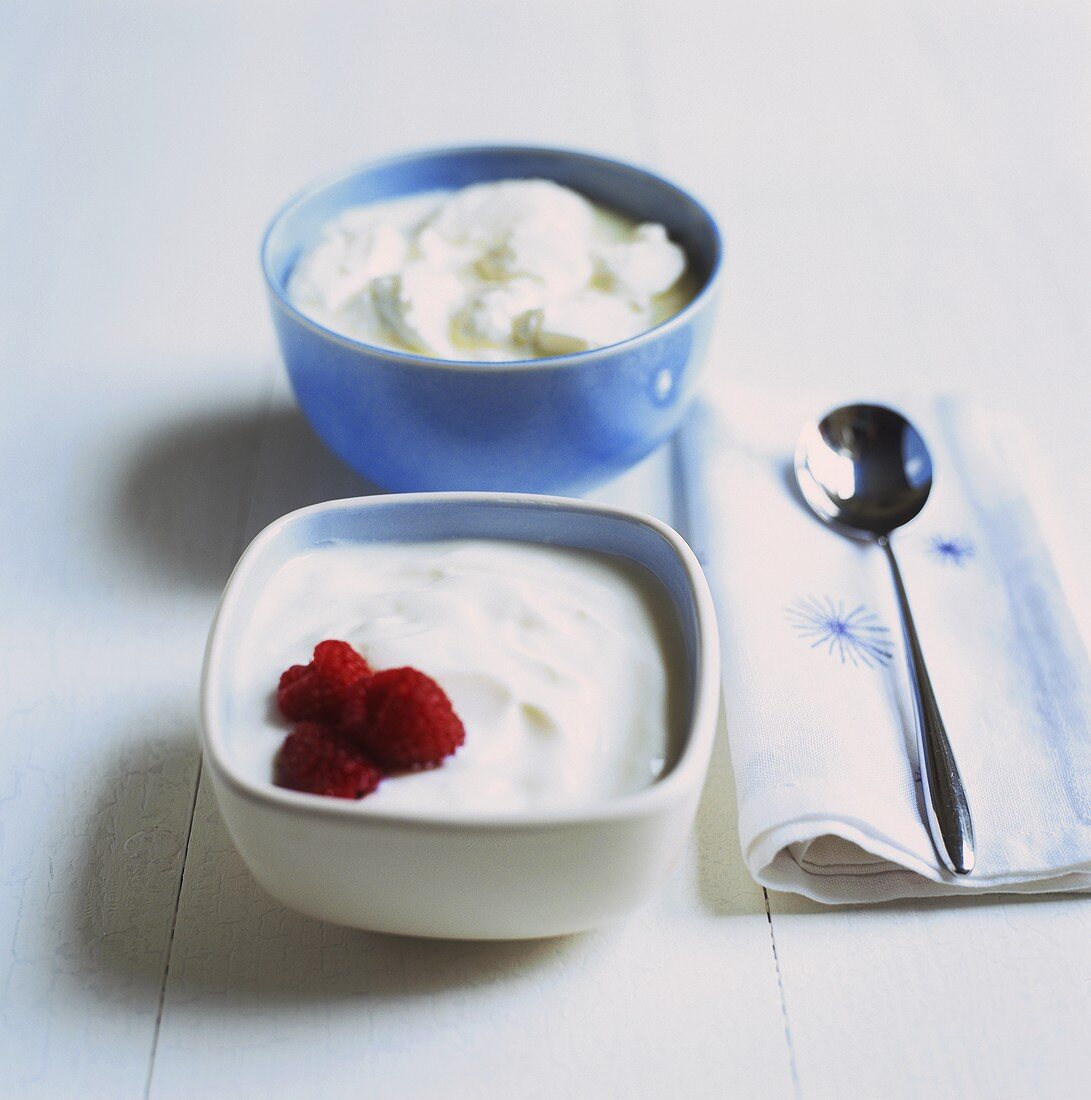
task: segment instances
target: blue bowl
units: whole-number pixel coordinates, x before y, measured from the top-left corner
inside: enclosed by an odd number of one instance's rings
[[[428,151],[370,164],[318,181],[288,203],[274,218],[263,241],[262,262],[280,346],[297,399],[317,433],[338,456],[371,481],[391,491],[467,489],[536,492],[579,492],[617,475],[651,452],[674,431],[689,405],[713,323],[723,244],[713,218],[692,196],[650,172],[606,158],[564,150],[512,147],[479,147]],[[447,361],[375,347],[335,333],[303,315],[287,300],[286,283],[299,255],[317,242],[324,224],[346,208],[427,191],[457,189],[474,183],[515,178],[546,178],[575,189],[593,201],[639,220],[660,222],[685,250],[701,290],[678,315],[637,337],[600,349],[538,360],[472,363]]]

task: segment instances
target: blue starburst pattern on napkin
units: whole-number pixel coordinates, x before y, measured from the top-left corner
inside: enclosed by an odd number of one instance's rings
[[[941,561],[962,568],[975,556],[976,551],[973,542],[967,538],[963,537],[940,535],[934,535],[929,542],[929,554]]]
[[[877,616],[861,604],[846,612],[845,600],[835,601],[828,596],[820,597],[809,596],[798,600],[785,610],[796,634],[810,644],[811,649],[823,647],[827,654],[837,656],[842,664],[863,665],[869,668],[888,664],[892,657],[889,631],[877,621]]]

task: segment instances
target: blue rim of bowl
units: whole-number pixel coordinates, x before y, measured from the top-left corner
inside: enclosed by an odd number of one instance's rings
[[[680,534],[667,524],[647,514],[583,500],[527,494],[474,491],[418,493],[327,501],[287,513],[261,531],[242,554],[228,581],[213,620],[205,652],[200,689],[201,746],[215,776],[251,802],[292,810],[306,815],[421,828],[502,829],[534,829],[591,822],[605,822],[649,814],[676,801],[703,783],[715,735],[720,702],[719,630],[712,597],[698,559]],[[613,796],[583,807],[564,807],[551,811],[459,813],[416,810],[372,810],[362,800],[346,800],[297,792],[249,779],[231,766],[218,719],[214,717],[211,700],[221,674],[222,627],[257,560],[283,529],[312,514],[344,508],[388,505],[397,500],[425,505],[439,503],[494,503],[582,512],[649,528],[668,544],[681,561],[688,581],[698,626],[692,707],[680,749],[669,770],[642,790]]]
[[[656,172],[637,164],[572,148],[526,145],[457,145],[422,149],[364,162],[349,168],[335,170],[313,180],[282,205],[272,218],[263,234],[260,250],[260,260],[265,283],[280,308],[295,320],[322,336],[350,349],[363,350],[397,364],[446,369],[529,370],[579,365],[629,346],[636,346],[664,332],[683,325],[718,286],[723,268],[724,245],[718,223],[705,204],[684,188]],[[294,306],[270,271],[268,252],[270,238],[284,218],[297,207],[325,189],[361,173],[434,157],[450,156],[455,154],[533,154],[591,161],[641,174],[668,188],[693,204],[705,217],[711,230],[715,252],[711,269],[699,291],[683,309],[659,324],[625,340],[601,347],[559,356],[511,360],[454,360],[415,354],[368,343],[335,331],[309,317]]]

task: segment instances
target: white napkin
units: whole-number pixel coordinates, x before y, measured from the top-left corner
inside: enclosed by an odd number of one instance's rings
[[[917,425],[932,452],[936,485],[922,514],[893,538],[939,704],[967,792],[976,832],[977,867],[969,877],[951,876],[938,862],[922,814],[916,747],[900,623],[888,567],[879,548],[840,537],[806,513],[793,490],[791,459],[799,426],[829,408],[803,398],[733,392],[691,415],[680,437],[690,536],[711,577],[723,635],[725,706],[738,794],[740,839],[749,868],[757,882],[832,903],[986,891],[1039,892],[1091,889],[1091,667],[1038,524],[1014,475],[1027,476],[1026,451],[991,414],[951,398],[897,404]]]

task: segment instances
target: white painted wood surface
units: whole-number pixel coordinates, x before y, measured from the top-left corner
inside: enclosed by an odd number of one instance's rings
[[[1091,1074],[1091,902],[1078,898],[922,903],[833,911],[757,890],[738,856],[729,762],[718,754],[693,840],[658,902],[619,927],[537,945],[431,944],[346,932],[287,913],[256,888],[232,851],[198,767],[194,699],[204,637],[220,587],[247,538],[274,516],[303,503],[367,490],[314,442],[285,391],[257,275],[256,240],[277,203],[307,178],[331,166],[402,148],[479,139],[563,142],[650,162],[707,197],[729,233],[730,278],[708,376],[710,385],[835,383],[854,396],[884,381],[971,390],[1023,414],[1060,473],[1060,534],[1085,575],[1091,388],[1091,13],[1084,3],[523,2],[50,3],[0,4],[0,237],[6,270],[0,300],[1,476],[8,527],[0,586],[0,948],[0,1093],[22,1096],[736,1096],[1079,1096]],[[664,452],[602,494],[673,518],[670,454]],[[1072,595],[1089,619],[1088,586]]]

